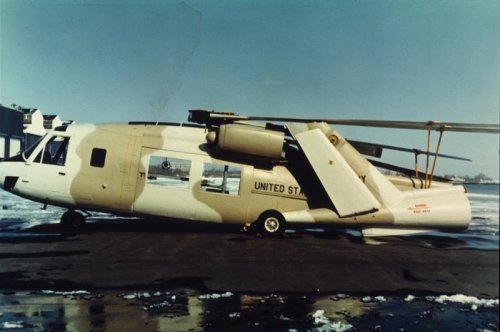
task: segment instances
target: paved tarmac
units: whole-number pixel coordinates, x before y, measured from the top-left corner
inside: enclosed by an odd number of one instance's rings
[[[236,229],[213,226],[163,224],[137,220],[118,224],[102,222],[86,224],[80,234],[61,234],[57,225],[38,226],[21,233],[0,237],[0,290],[7,291],[42,289],[135,289],[162,288],[169,289],[182,287],[207,291],[220,291],[266,293],[273,292],[318,292],[360,294],[464,294],[484,298],[499,298],[499,271],[498,250],[486,251],[458,248],[462,245],[449,238],[392,238],[379,245],[367,245],[359,238],[336,232],[319,233],[302,231],[290,234],[282,239],[270,239],[239,233]]]

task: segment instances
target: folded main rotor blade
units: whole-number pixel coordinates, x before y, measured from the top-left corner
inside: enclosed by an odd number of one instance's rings
[[[414,177],[415,175],[415,170],[410,169],[390,164],[385,163],[371,159],[367,159],[373,166],[385,169],[390,170],[404,174]],[[451,182],[451,180],[446,178],[434,175],[433,179],[443,182]],[[418,172],[419,178],[422,178],[421,179],[425,178],[425,173],[421,172]]]
[[[422,122],[414,121],[391,121],[381,120],[327,119],[296,118],[284,117],[250,116],[243,116],[232,113],[226,113],[210,112],[203,110],[191,110],[189,120],[198,123],[202,123],[209,124],[211,121],[216,124],[223,122],[229,122],[246,120],[247,121],[267,121],[305,123],[316,122],[324,122],[337,125],[359,126],[402,129],[430,130],[437,131],[471,132],[484,133],[500,133],[500,125],[496,124],[466,123],[445,122],[433,121]]]
[[[408,121],[396,121],[374,120],[352,120],[330,119],[300,119],[253,117],[249,117],[249,120],[270,121],[303,122],[324,122],[337,125],[359,126],[384,128],[405,129],[427,130],[438,131],[468,132],[485,133],[492,133],[490,134],[500,133],[500,126],[492,124],[466,123],[457,123],[433,121],[424,122]]]
[[[353,147],[363,149],[374,149],[378,148],[395,150],[397,151],[410,152],[418,155],[422,154],[426,156],[427,152],[422,150],[416,149],[412,149],[381,144],[365,142],[352,140],[347,140]],[[455,156],[443,154],[438,154],[438,157],[453,159],[467,161],[472,161],[471,159]],[[428,155],[435,156],[436,154],[430,151]],[[372,155],[375,156],[377,155]]]

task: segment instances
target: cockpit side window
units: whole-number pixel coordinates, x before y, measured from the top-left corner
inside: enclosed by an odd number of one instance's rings
[[[69,140],[69,138],[65,137],[62,142],[61,141],[59,145],[55,144],[53,148],[56,148],[55,152],[52,156],[51,163],[62,166],[65,165],[66,159]]]
[[[66,161],[69,138],[60,136],[54,136],[49,140],[45,146],[39,153],[33,162],[40,162],[44,164],[50,164],[55,165],[64,166]]]

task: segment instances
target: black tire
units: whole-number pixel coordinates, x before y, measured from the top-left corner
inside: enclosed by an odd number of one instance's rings
[[[68,210],[62,215],[61,220],[61,226],[63,231],[75,232],[79,230],[83,225],[85,222],[85,217],[80,213],[73,210]]]
[[[258,224],[261,234],[265,237],[281,237],[285,231],[286,223],[284,218],[280,212],[272,210],[270,210],[261,214],[258,220]]]

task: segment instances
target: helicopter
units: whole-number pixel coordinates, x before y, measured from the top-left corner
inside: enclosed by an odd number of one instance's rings
[[[190,109],[188,123],[134,122],[119,124],[70,124],[57,127],[19,154],[0,161],[0,186],[8,192],[35,201],[68,209],[60,219],[63,230],[75,231],[83,225],[90,210],[123,215],[233,224],[247,230],[254,229],[264,236],[280,237],[288,225],[303,224],[313,227],[324,225],[359,229],[364,236],[384,236],[410,234],[432,230],[466,230],[471,220],[471,210],[465,187],[452,184],[434,174],[438,157],[469,160],[439,153],[443,133],[454,131],[499,134],[499,125],[403,121],[314,119],[248,116],[230,113]],[[348,140],[330,125],[345,125],[426,130],[428,138],[426,151]],[[367,158],[367,156],[380,157],[383,149],[395,149],[415,153],[415,169],[406,169]],[[430,151],[430,132],[439,132],[439,141],[435,152]],[[426,155],[425,171],[418,166],[418,155]],[[384,175],[378,168],[396,171],[399,175]]]

